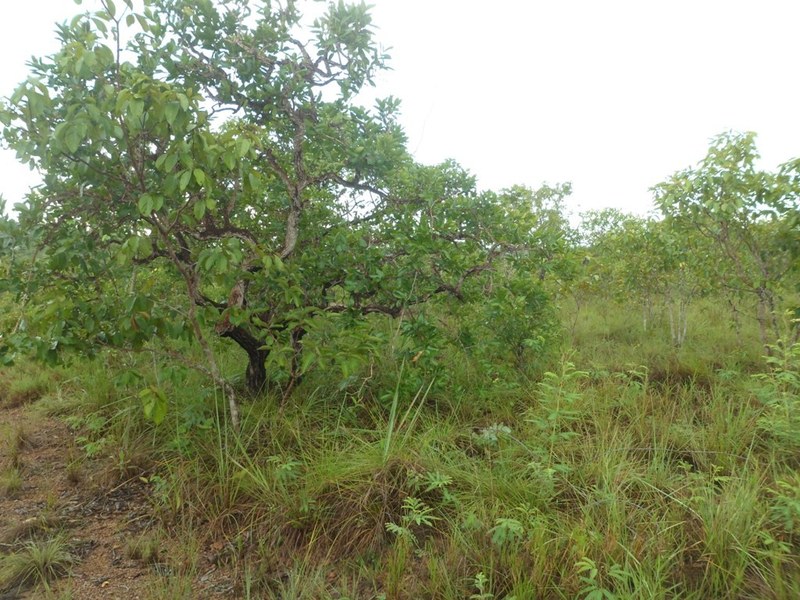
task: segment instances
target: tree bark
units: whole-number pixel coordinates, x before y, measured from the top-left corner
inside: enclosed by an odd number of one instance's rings
[[[223,337],[227,337],[235,341],[248,354],[248,363],[245,374],[245,380],[248,390],[255,394],[262,392],[267,382],[267,374],[265,362],[269,355],[269,350],[263,348],[263,342],[241,326],[229,326],[226,329],[218,328],[218,333]]]
[[[267,382],[267,373],[265,363],[268,353],[265,349],[252,353],[248,352],[248,364],[245,375],[245,379],[248,390],[257,395],[264,390]]]

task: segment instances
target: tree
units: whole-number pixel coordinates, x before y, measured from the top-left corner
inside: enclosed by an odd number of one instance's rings
[[[776,173],[758,170],[756,164],[759,157],[755,144],[755,133],[726,133],[714,139],[707,155],[696,167],[678,172],[667,181],[654,188],[657,204],[664,215],[676,228],[697,233],[711,241],[716,251],[711,258],[716,277],[727,290],[739,295],[749,295],[755,298],[761,338],[768,353],[772,342],[783,337],[779,317],[780,308],[779,301],[790,276],[797,273],[800,239],[797,235],[798,198],[800,191],[797,161],[783,165]]]
[[[260,391],[268,381],[267,359],[285,355],[290,376],[287,393],[315,358],[303,355],[304,337],[322,321],[357,324],[371,315],[414,318],[414,309],[441,295],[463,302],[482,297],[482,279],[499,266],[522,273],[536,271],[544,242],[533,238],[536,222],[529,195],[478,193],[473,177],[451,161],[432,167],[416,164],[406,149],[395,98],[380,99],[371,110],[358,105],[358,94],[386,64],[375,42],[366,5],[335,3],[307,29],[296,2],[266,2],[253,9],[246,0],[150,0],[139,14],[128,0],[120,11],[111,0],[103,0],[104,11],[79,16],[58,29],[63,48],[56,55],[31,62],[32,75],[0,109],[4,141],[45,180],[18,208],[22,251],[9,285],[17,295],[36,299],[26,317],[28,337],[5,340],[6,350],[25,346],[46,357],[68,347],[89,353],[101,345],[140,346],[160,336],[193,340],[204,350],[208,374],[227,392],[233,423],[238,421],[234,390],[222,376],[207,338],[210,330],[237,343],[247,355],[246,385]],[[176,276],[185,290],[181,302],[167,289]]]
[[[708,292],[710,288],[702,268],[709,263],[707,243],[699,235],[688,235],[683,231],[676,231],[671,222],[650,217],[645,218],[623,213],[615,209],[606,209],[599,211],[590,211],[582,215],[583,251],[585,255],[583,278],[576,280],[576,295],[588,292],[621,302],[638,304],[642,311],[642,328],[646,332],[652,325],[655,310],[662,307],[667,313],[671,341],[677,347],[682,347],[688,332],[688,309],[692,301]]]

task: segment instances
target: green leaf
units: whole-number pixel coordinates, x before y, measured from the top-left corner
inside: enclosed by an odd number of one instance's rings
[[[158,425],[163,421],[167,414],[168,406],[168,400],[163,390],[154,386],[151,386],[140,391],[139,396],[142,402],[143,410],[145,417],[153,422],[154,424]]]
[[[104,34],[107,34],[108,29],[104,21],[100,18],[93,18],[92,20],[98,30]],[[80,69],[76,70],[80,71]]]
[[[250,140],[246,138],[241,138],[237,140],[236,145],[238,157],[242,158],[247,155],[252,145]]]
[[[182,93],[177,94],[177,95],[180,105],[180,106],[184,111],[189,109],[189,101],[188,97],[184,94]]]
[[[190,170],[184,170],[180,178],[179,185],[180,191],[185,191],[190,181],[192,174]]]
[[[142,15],[136,14],[135,16],[139,24],[143,31],[150,31],[150,27],[148,22],[147,21]]]
[[[168,173],[174,169],[177,164],[178,160],[178,156],[176,153],[168,154],[164,162],[163,167],[164,165],[164,171]]]
[[[235,166],[236,162],[236,155],[232,152],[225,152],[222,157],[224,163],[228,170],[233,170]]]
[[[195,203],[193,209],[194,215],[197,220],[201,220],[206,212],[206,206],[205,202],[201,201]]]
[[[134,120],[140,120],[143,114],[144,110],[144,101],[139,99],[132,99],[128,105],[131,117]]]
[[[78,149],[80,147],[81,139],[80,133],[77,128],[73,126],[67,128],[64,141],[70,153],[74,154]]]
[[[149,194],[143,194],[139,199],[138,204],[138,208],[140,212],[143,216],[147,216],[153,211],[154,205],[154,201],[153,197]]]
[[[206,178],[203,170],[198,168],[194,168],[193,173],[194,177],[198,185],[201,186],[204,184]]]
[[[180,104],[174,101],[168,103],[165,107],[165,117],[168,124],[172,126],[180,110]]]
[[[306,373],[311,366],[316,360],[316,356],[311,352],[307,352],[302,355],[300,369],[300,373]]]

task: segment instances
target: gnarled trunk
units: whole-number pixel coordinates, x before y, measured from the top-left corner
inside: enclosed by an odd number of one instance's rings
[[[223,329],[218,326],[217,331],[223,337],[227,337],[235,341],[248,354],[248,364],[245,373],[245,381],[248,389],[253,393],[260,393],[265,387],[267,380],[267,375],[265,363],[269,355],[269,350],[263,348],[263,342],[257,338],[241,326],[229,326]]]
[[[248,354],[248,364],[245,374],[245,379],[248,390],[256,394],[260,393],[266,385],[267,377],[265,363],[270,351],[264,348],[262,340],[240,325],[233,325],[230,320],[230,316],[226,310],[215,328],[217,333],[222,337],[227,337],[235,341]],[[246,305],[247,281],[243,279],[235,284],[231,290],[227,303],[229,310],[242,308]]]

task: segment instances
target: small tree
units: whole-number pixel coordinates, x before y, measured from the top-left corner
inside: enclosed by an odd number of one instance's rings
[[[762,342],[769,353],[771,342],[782,337],[779,300],[791,273],[797,273],[800,239],[797,235],[798,185],[797,162],[785,165],[776,173],[758,170],[755,165],[759,157],[755,145],[755,135],[727,133],[714,139],[707,155],[695,168],[678,172],[669,180],[654,188],[657,204],[664,215],[677,229],[699,234],[712,242],[715,250],[708,268],[724,288],[738,295],[752,295],[756,301],[758,321]]]
[[[651,327],[655,310],[663,307],[668,316],[671,341],[677,347],[683,346],[688,331],[688,309],[692,301],[709,290],[698,270],[697,257],[706,254],[699,236],[675,231],[671,222],[625,214],[613,209],[584,213],[582,227],[586,254],[583,279],[578,281],[579,288],[619,301],[638,304],[642,311],[642,327],[646,331]]]
[[[58,29],[63,48],[53,56],[32,61],[32,75],[2,107],[3,138],[21,159],[42,173],[45,181],[18,209],[22,248],[8,285],[20,296],[36,299],[26,317],[26,336],[6,337],[6,348],[25,346],[47,357],[69,347],[88,352],[105,345],[138,346],[160,336],[195,340],[205,352],[207,373],[227,391],[233,423],[238,421],[234,391],[221,374],[208,340],[209,330],[236,343],[247,355],[246,383],[254,392],[266,385],[268,357],[284,356],[290,375],[289,390],[315,358],[302,356],[304,337],[324,320],[353,325],[374,314],[414,317],[414,308],[442,295],[464,302],[483,296],[482,280],[500,264],[518,273],[536,272],[543,253],[528,195],[477,193],[474,178],[450,161],[430,168],[413,162],[396,119],[399,102],[390,97],[365,110],[356,99],[386,60],[374,42],[367,6],[335,3],[306,30],[296,2],[266,3],[253,10],[246,0],[150,0],[139,14],[128,0],[120,11],[111,0],[103,0],[104,11],[80,16]],[[183,283],[183,299],[168,289],[175,276]]]

